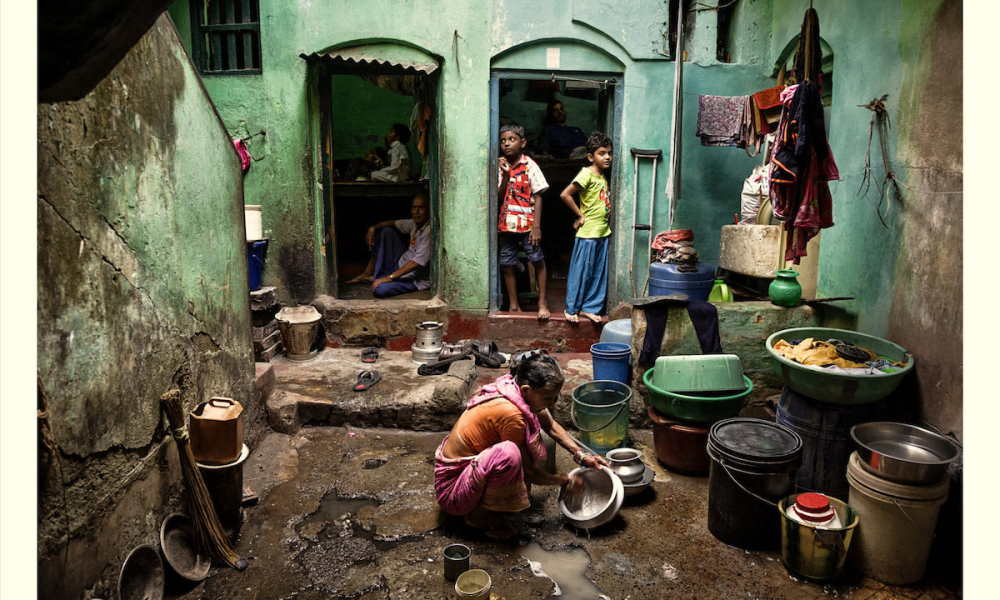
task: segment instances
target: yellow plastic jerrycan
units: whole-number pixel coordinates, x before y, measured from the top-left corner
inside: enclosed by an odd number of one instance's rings
[[[713,302],[734,302],[733,295],[731,291],[722,279],[715,279],[713,287],[708,297],[708,301]]]

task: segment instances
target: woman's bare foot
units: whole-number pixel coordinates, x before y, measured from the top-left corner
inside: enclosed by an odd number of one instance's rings
[[[580,321],[579,320],[578,316],[574,314],[572,315],[567,312],[564,311],[564,316],[567,322],[573,323],[577,323]]]
[[[466,516],[464,520],[468,526],[481,531],[488,537],[495,540],[509,540],[517,535],[517,530],[504,519],[495,514],[481,515],[476,515],[475,512]]]
[[[370,275],[363,273],[347,281],[348,284],[365,283],[369,283],[373,282],[373,275]]]
[[[550,311],[546,304],[540,304],[538,308],[537,317],[539,321],[545,321],[549,319],[551,315]]]
[[[582,311],[578,314],[584,317],[595,323],[601,323],[602,319],[600,316],[594,314],[588,313]]]

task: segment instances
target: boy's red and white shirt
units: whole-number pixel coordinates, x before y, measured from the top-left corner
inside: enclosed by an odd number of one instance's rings
[[[500,209],[499,228],[500,232],[522,233],[530,231],[534,222],[534,212],[531,197],[548,189],[548,184],[540,168],[535,161],[522,153],[520,160],[511,166],[507,190]],[[499,175],[502,180],[503,174],[501,170]]]

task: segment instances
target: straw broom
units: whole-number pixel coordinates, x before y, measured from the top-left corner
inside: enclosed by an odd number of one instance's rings
[[[189,436],[183,411],[182,392],[175,389],[165,393],[160,400],[169,422],[172,435],[176,442],[184,479],[188,492],[187,497],[189,510],[196,529],[199,546],[213,558],[241,571],[247,568],[248,562],[235,553],[219,520],[210,495],[198,468],[189,445]]]

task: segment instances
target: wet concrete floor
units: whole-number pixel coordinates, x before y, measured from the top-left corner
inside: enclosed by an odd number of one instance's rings
[[[634,445],[642,450],[657,476],[649,489],[628,499],[616,518],[599,530],[583,533],[563,523],[553,487],[535,487],[531,490],[532,506],[515,517],[521,533],[517,542],[496,542],[466,527],[462,521],[445,515],[436,505],[433,492],[433,453],[443,433],[324,426],[304,428],[295,435],[272,433],[251,454],[244,471],[244,483],[260,495],[259,505],[248,508],[235,550],[251,562],[246,572],[214,567],[208,579],[191,590],[175,590],[170,597],[189,600],[454,599],[454,584],[443,578],[442,551],[455,541],[471,547],[471,567],[485,569],[492,579],[491,598],[513,600],[559,597],[569,600],[669,598],[778,600],[844,598],[854,600],[945,600],[962,596],[932,581],[908,587],[887,586],[861,576],[849,567],[838,582],[819,586],[790,576],[777,551],[755,552],[730,547],[716,540],[707,530],[708,478],[674,475],[656,462],[650,430],[633,430]],[[575,466],[566,452],[558,448],[557,467],[563,473]]]

